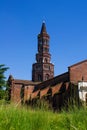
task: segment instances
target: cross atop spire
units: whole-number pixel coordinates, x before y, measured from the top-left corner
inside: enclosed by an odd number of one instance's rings
[[[41,31],[40,33],[43,34],[43,33],[47,33],[46,28],[45,21],[43,21]]]

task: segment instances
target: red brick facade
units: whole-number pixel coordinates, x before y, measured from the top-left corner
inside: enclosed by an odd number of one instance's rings
[[[11,76],[9,76],[8,83],[11,89],[11,100],[12,102],[21,103],[23,101],[24,104],[30,100],[32,102],[33,100],[40,99],[40,100],[46,97],[46,99],[50,101],[53,108],[56,109],[61,109],[61,108],[65,103],[68,98],[70,98],[70,93],[71,89],[78,97],[78,87],[75,87],[72,85],[70,84],[75,84],[77,86],[78,82],[83,80],[87,81],[87,60],[85,60],[69,67],[68,68],[68,72],[65,73],[57,76],[53,78],[43,82],[39,83],[34,82],[26,80],[19,80],[15,79]],[[75,93],[74,91],[75,88]]]
[[[77,83],[78,81],[82,81],[83,78],[86,82],[87,80],[87,60],[83,60],[85,61],[80,62],[69,67],[69,72],[70,82]]]
[[[28,101],[31,97],[30,97],[34,89],[34,85],[27,85],[29,86],[25,86],[24,89],[24,102]]]
[[[38,83],[35,83],[31,81],[25,80],[21,80],[15,79],[10,75],[8,80],[8,84],[10,87],[10,97],[11,101],[17,103],[21,103],[21,101],[26,102],[28,99],[29,101],[30,96],[34,89],[34,86]]]

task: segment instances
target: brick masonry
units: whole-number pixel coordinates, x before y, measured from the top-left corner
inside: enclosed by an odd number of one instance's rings
[[[77,83],[79,81],[83,81],[81,80],[87,81],[87,60],[80,62],[76,64],[69,67],[69,72],[70,82]]]
[[[78,81],[83,81],[81,80],[87,81],[87,60],[84,61],[80,62],[69,67],[68,68],[68,72],[65,73],[57,76],[53,78],[46,81],[40,83],[36,82],[34,82],[26,80],[21,80],[15,79],[11,76],[9,76],[8,83],[10,87],[11,93],[11,101],[17,103],[17,104],[22,102],[20,101],[23,101],[25,103],[30,100],[33,100],[30,98],[36,99],[38,96],[41,100],[42,99],[41,95],[45,96],[49,95],[51,100],[52,105],[51,103],[51,105],[55,108],[55,107],[60,110],[63,105],[66,99],[67,101],[70,96],[70,91],[71,87],[73,92],[75,88],[76,91],[78,91],[78,89],[73,87],[74,86],[71,86],[70,87],[70,83],[77,85],[78,83]],[[75,92],[77,96],[79,94],[76,92]],[[35,93],[39,92],[39,94],[38,95]],[[53,90],[55,89],[55,94]],[[59,85],[59,89],[58,87]],[[61,98],[61,102],[60,100]],[[58,99],[58,103],[57,101]],[[48,91],[45,91],[46,90]]]

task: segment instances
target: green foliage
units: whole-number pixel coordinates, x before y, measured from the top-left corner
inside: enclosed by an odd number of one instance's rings
[[[4,86],[6,86],[6,83],[5,78],[7,77],[4,76],[5,70],[6,72],[8,68],[7,66],[6,68],[4,64],[1,64],[0,67],[0,88]]]
[[[4,99],[5,95],[5,91],[4,90],[0,90],[0,100],[3,99]]]
[[[85,108],[77,109],[77,107],[74,111],[72,110],[71,112],[71,110],[67,112],[64,111],[60,113],[53,113],[52,111],[42,110],[32,110],[28,108],[22,107],[16,108],[15,106],[11,105],[1,105],[0,108],[0,130],[32,130],[87,130],[87,109]]]
[[[32,108],[35,109],[43,110],[47,110],[51,108],[48,102],[43,98],[44,99],[38,99],[33,102]]]
[[[7,90],[4,90],[4,87],[8,87],[7,86],[5,79],[6,77],[4,75],[5,71],[7,71],[8,67],[4,67],[6,66],[3,64],[1,64],[0,67],[0,101],[2,99],[6,99],[7,93],[8,93]]]

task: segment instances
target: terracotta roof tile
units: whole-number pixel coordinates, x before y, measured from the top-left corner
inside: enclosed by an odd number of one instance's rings
[[[61,87],[62,87],[62,83],[60,83],[58,84],[53,87],[52,88],[52,96],[57,93],[58,93]]]
[[[68,67],[69,68],[76,66],[85,62],[87,62],[87,58],[86,60],[81,61]]]
[[[68,82],[69,80],[69,73],[67,72],[65,73],[64,73],[53,78],[45,81],[36,85],[35,87],[35,91],[39,89],[43,89],[49,86],[53,86],[62,82]]]
[[[47,94],[50,88],[48,87],[46,88],[41,90],[40,93],[40,98]]]
[[[30,85],[34,85],[38,84],[38,82],[34,82],[27,80],[14,79],[14,83],[17,84],[21,84]]]
[[[40,90],[37,90],[39,91],[35,91],[33,94],[32,92],[31,99],[37,98],[39,96]]]

